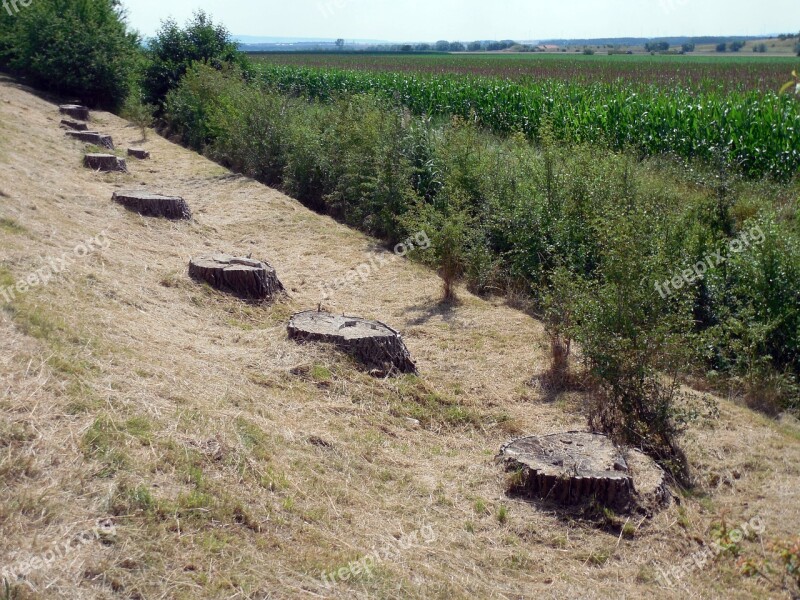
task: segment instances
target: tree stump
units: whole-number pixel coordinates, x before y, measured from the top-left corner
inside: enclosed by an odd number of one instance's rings
[[[129,148],[127,151],[127,155],[141,160],[150,159],[150,152],[146,150],[141,149]]]
[[[293,315],[289,323],[288,331],[290,339],[301,341],[311,341],[329,343],[354,356],[369,367],[386,374],[405,373],[417,374],[417,369],[399,333],[385,324],[355,317],[339,316],[323,312],[309,311]]]
[[[75,131],[88,131],[88,127],[86,123],[79,122],[74,120],[66,119],[62,119],[60,123],[62,126]]]
[[[114,155],[106,154],[91,154],[91,153],[84,156],[84,167],[106,172],[120,171],[121,172],[127,172],[127,167],[125,159],[120,158]]]
[[[89,109],[85,106],[74,104],[66,104],[59,107],[60,113],[82,121],[89,121],[90,119]]]
[[[216,289],[227,292],[248,300],[267,300],[285,291],[274,270],[268,263],[246,258],[237,257],[221,254],[209,256],[204,256],[191,259],[189,267],[189,274],[193,279],[206,282]]]
[[[504,446],[497,458],[505,464],[506,471],[513,472],[511,491],[528,497],[545,500],[565,506],[581,505],[595,500],[602,505],[619,510],[654,509],[669,502],[670,497],[664,472],[653,460],[636,450],[622,451],[605,435],[577,432],[546,436],[521,438]]]
[[[112,200],[122,205],[129,210],[133,211],[145,216],[160,217],[175,220],[190,220],[192,215],[189,206],[181,197],[173,196],[165,196],[148,192],[131,191],[127,192],[113,192]]]
[[[94,131],[68,131],[64,134],[69,137],[110,150],[114,150],[114,144],[111,136],[102,134]]]

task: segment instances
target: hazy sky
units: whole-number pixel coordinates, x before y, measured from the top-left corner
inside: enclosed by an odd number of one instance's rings
[[[198,8],[206,10],[236,35],[370,39],[397,41],[433,41],[437,40],[581,38],[612,37],[654,37],[670,35],[756,35],[800,30],[800,7],[796,0],[343,0],[124,0],[131,26],[147,36],[153,34],[162,19],[172,16],[182,23]]]

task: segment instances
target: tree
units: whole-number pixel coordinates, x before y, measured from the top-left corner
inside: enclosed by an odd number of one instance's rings
[[[460,42],[452,42],[449,47],[449,51],[452,52],[463,52],[467,49],[466,48],[464,44]]]
[[[738,52],[746,45],[746,41],[733,41],[731,45],[731,50],[734,52]]]
[[[665,52],[669,50],[670,46],[669,42],[663,41],[658,41],[654,42],[650,42],[645,44],[645,49],[649,52]]]
[[[215,25],[209,16],[203,11],[198,11],[182,30],[172,18],[163,22],[161,28],[150,42],[148,55],[149,59],[143,78],[143,89],[145,102],[161,107],[169,91],[175,88],[193,63],[199,62],[208,64],[214,68],[220,69],[227,64],[235,64],[245,68],[247,63],[244,55],[240,53],[228,30],[223,25]]]
[[[342,38],[340,38],[336,40],[335,44],[337,48],[337,49],[341,50],[343,49],[345,45],[345,40]]]
[[[481,50],[483,46],[481,42],[479,41],[472,41],[474,42],[470,42],[467,46],[468,51],[472,52],[476,52]]]
[[[127,31],[121,6],[116,0],[38,0],[12,16],[3,10],[0,19],[0,64],[28,77],[33,85],[46,90],[78,97],[85,103],[115,109],[125,101],[141,59],[138,36]]]
[[[723,42],[724,43],[719,43],[716,47],[716,52],[718,52],[723,53],[727,51],[727,44]]]
[[[439,52],[448,52],[450,47],[450,43],[445,40],[441,40],[436,42],[435,46],[435,50]]]
[[[431,44],[425,43],[416,44],[415,51],[420,52],[430,52],[432,48]]]
[[[685,53],[689,53],[694,52],[696,48],[695,43],[691,42],[687,42],[687,43],[682,44],[682,51]]]

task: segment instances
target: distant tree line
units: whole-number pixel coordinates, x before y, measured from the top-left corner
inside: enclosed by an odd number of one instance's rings
[[[372,50],[402,52],[461,52],[498,51],[508,49],[514,47],[519,50],[523,51],[527,50],[532,51],[533,47],[527,46],[521,46],[512,40],[492,41],[475,41],[466,43],[458,41],[439,40],[433,44],[427,43],[409,44],[405,44],[386,46],[379,46],[369,49]]]

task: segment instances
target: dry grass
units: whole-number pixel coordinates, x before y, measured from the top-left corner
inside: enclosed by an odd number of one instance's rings
[[[569,404],[551,401],[526,383],[547,364],[547,339],[541,324],[499,301],[483,301],[459,289],[460,304],[441,306],[437,274],[409,262],[393,261],[362,284],[338,292],[325,308],[381,319],[402,331],[423,375],[393,380],[370,379],[346,358],[319,347],[295,345],[286,339],[285,324],[290,312],[319,304],[319,285],[366,261],[375,241],[313,213],[288,197],[228,171],[153,134],[145,145],[154,159],[129,163],[129,175],[100,175],[80,168],[81,144],[64,138],[56,108],[3,79],[0,88],[0,174],[0,215],[25,231],[0,230],[0,286],[14,282],[83,241],[105,230],[111,247],[76,261],[69,271],[4,305],[0,318],[0,565],[13,565],[73,539],[68,553],[11,586],[12,598],[525,598],[529,597],[736,598],[781,594],[739,574],[726,558],[685,578],[684,588],[669,590],[657,584],[655,564],[673,565],[710,539],[709,526],[721,514],[734,523],[761,514],[772,538],[797,533],[800,443],[794,424],[778,425],[722,399],[720,420],[699,423],[683,441],[703,486],[652,520],[637,519],[624,536],[506,496],[494,454],[509,437],[583,427],[584,420]],[[192,283],[184,274],[190,256],[212,249],[268,259],[276,268],[291,297],[275,305],[251,306]],[[187,198],[195,213],[192,224],[140,218],[109,202],[119,187],[142,187]],[[436,540],[402,549],[371,571],[326,590],[319,577],[374,552],[426,525]],[[95,123],[122,147],[140,138],[139,130],[108,114],[98,114]],[[75,536],[111,518],[117,531],[79,545]]]

